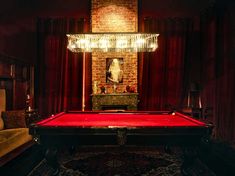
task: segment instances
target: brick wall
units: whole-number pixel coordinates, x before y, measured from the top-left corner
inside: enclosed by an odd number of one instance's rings
[[[93,15],[91,16],[92,22],[92,32],[137,32],[137,20],[138,18],[137,13],[138,15],[137,8],[137,0],[92,0],[91,14]]]
[[[106,83],[106,58],[113,58],[111,57],[123,58],[124,62],[123,69],[124,76],[123,74],[123,83],[119,83],[117,86],[117,92],[124,92],[126,85],[134,86],[136,91],[137,83],[137,54],[135,53],[114,53],[109,52],[105,53],[94,53],[92,56],[92,79],[94,84],[94,81],[98,81],[98,86],[104,85],[106,87],[107,93],[112,93],[113,91],[113,84],[109,83]]]
[[[92,32],[138,32],[137,26],[138,22],[137,0],[92,0],[91,15],[92,28]],[[110,83],[106,83],[106,58],[123,58],[124,63],[123,66],[123,83],[119,83],[117,86],[117,92],[123,92],[127,85],[134,87],[137,93],[137,53],[120,52],[116,53],[117,52],[109,52],[99,53],[94,52],[92,55],[92,85],[94,84],[94,80],[98,82],[98,87],[101,87],[102,84],[106,87],[107,93],[113,93],[113,85]],[[97,90],[100,92],[100,89]]]

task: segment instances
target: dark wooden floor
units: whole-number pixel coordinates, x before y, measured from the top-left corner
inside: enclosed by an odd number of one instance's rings
[[[202,150],[200,153],[200,160],[204,162],[217,176],[235,176],[235,149],[227,144],[221,142],[213,141],[209,147],[205,150]]]
[[[207,148],[199,152],[199,156],[201,161],[207,165],[217,176],[235,176],[235,149],[226,144],[218,142],[212,142],[210,146]],[[40,146],[38,145],[34,145],[19,156],[5,165],[0,168],[0,175],[7,176],[25,176],[43,159],[44,153],[45,150]]]
[[[0,168],[0,175],[5,176],[24,176],[28,175],[29,172],[43,159],[44,155],[44,150],[41,146],[34,144],[33,146],[29,148],[21,154],[14,159],[10,161],[1,167]]]

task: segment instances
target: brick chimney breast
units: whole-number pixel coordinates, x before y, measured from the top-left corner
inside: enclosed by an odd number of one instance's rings
[[[91,13],[91,25],[92,29],[91,29],[93,33],[112,32],[138,32],[138,5],[137,0],[92,0]],[[106,82],[106,58],[123,58],[123,82],[118,84],[117,85],[117,92],[121,93],[125,91],[127,85],[132,86],[137,92],[137,53],[119,52],[102,52],[104,53],[96,52],[92,52],[92,87],[96,80],[99,89],[102,85],[106,87],[107,93],[112,93],[113,89],[113,84]],[[100,90],[98,89],[98,94]]]

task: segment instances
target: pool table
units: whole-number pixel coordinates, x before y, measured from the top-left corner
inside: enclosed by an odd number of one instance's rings
[[[46,147],[51,151],[47,158],[54,167],[58,167],[58,163],[55,162],[55,158],[52,159],[51,156],[55,157],[56,152],[58,147],[65,146],[94,145],[118,145],[123,146],[130,145],[141,146],[145,145],[156,146],[154,145],[170,146],[177,145],[185,148],[199,146],[202,140],[206,141],[209,140],[213,127],[212,125],[195,119],[191,117],[178,112],[171,111],[135,111],[137,112],[129,111],[118,112],[106,111],[88,112],[63,112],[49,117],[36,123],[30,125],[30,134],[34,135],[34,140]]]

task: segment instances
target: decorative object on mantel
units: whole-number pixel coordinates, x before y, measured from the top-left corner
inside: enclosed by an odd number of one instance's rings
[[[133,85],[130,89],[130,93],[134,93],[135,91],[135,87]]]
[[[101,90],[101,94],[105,94],[106,93],[106,89],[105,86],[102,85],[100,88]]]
[[[113,93],[116,93],[117,89],[117,86],[115,82],[113,85]]]
[[[126,91],[123,92],[130,92],[130,86],[128,84],[126,87]]]
[[[97,88],[98,90],[97,86],[98,82],[96,81],[94,81],[93,88],[93,94],[97,94]]]
[[[123,91],[129,93],[134,93],[135,92],[135,88],[136,87],[132,86],[127,85],[126,87],[126,91]]]

